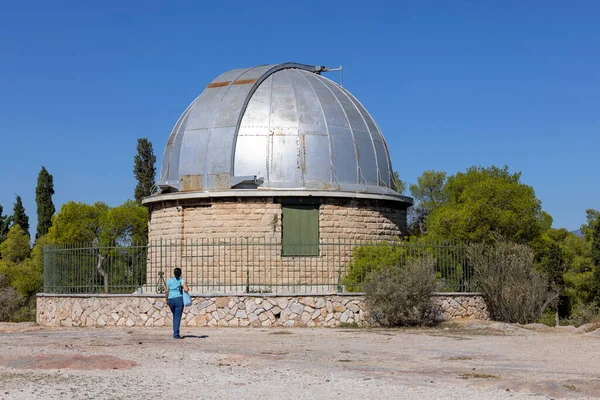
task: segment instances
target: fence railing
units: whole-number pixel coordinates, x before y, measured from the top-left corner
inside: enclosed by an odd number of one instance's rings
[[[399,269],[413,258],[429,257],[435,260],[435,271],[439,284],[439,291],[454,292],[468,292],[476,290],[472,272],[465,256],[465,246],[457,243],[363,242],[349,242],[338,239],[322,240],[315,245],[298,244],[298,253],[302,254],[305,247],[318,248],[317,255],[307,256],[287,256],[282,254],[281,242],[273,239],[207,238],[209,239],[160,241],[143,244],[108,247],[93,245],[58,245],[46,246],[44,252],[44,292],[49,293],[163,293],[166,282],[175,267],[180,267],[192,293],[300,293],[360,292],[363,284],[371,271],[385,268],[392,272]],[[286,245],[286,254],[290,254],[290,247]]]

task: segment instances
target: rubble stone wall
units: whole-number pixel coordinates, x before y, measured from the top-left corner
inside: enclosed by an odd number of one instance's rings
[[[365,310],[364,297],[359,295],[269,296],[265,295],[194,297],[192,306],[185,308],[182,320],[182,326],[197,327],[334,327],[344,323],[366,326],[370,324],[370,320]],[[142,326],[159,327],[172,325],[172,316],[162,296],[150,295],[60,295],[38,294],[37,301],[37,323],[43,326],[84,326],[88,327],[119,326]],[[435,312],[440,319],[465,318],[490,319],[482,296],[470,294],[438,294],[433,297]]]

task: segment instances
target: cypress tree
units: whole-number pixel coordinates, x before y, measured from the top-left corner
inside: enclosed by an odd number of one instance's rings
[[[137,146],[137,153],[134,159],[134,167],[133,171],[135,177],[138,182],[135,188],[134,195],[135,199],[139,204],[143,198],[152,194],[156,172],[155,166],[156,158],[153,152],[152,143],[146,138],[139,138]]]
[[[3,211],[3,208],[0,204],[0,243],[4,241],[9,230],[11,222],[12,222],[12,216],[2,215]]]
[[[592,288],[593,300],[600,306],[600,220],[598,220],[593,228],[592,243],[592,256],[594,263],[594,268],[592,282]]]
[[[25,210],[20,196],[16,195],[16,202],[14,203],[13,214],[13,220],[15,224],[19,225],[29,237],[29,219],[25,212]]]
[[[37,218],[38,216],[37,224],[36,239],[45,235],[48,231],[52,222],[52,217],[55,212],[55,207],[52,201],[52,197],[54,193],[53,182],[53,176],[42,166],[38,176],[36,192]]]

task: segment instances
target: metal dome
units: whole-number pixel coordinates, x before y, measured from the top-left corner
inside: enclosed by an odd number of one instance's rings
[[[229,70],[213,80],[185,111],[176,124],[169,138],[163,157],[159,183],[162,192],[209,192],[240,189],[311,191],[336,191],[394,196],[401,201],[410,201],[392,190],[392,167],[383,135],[368,111],[344,88],[319,74],[324,68],[292,63]]]

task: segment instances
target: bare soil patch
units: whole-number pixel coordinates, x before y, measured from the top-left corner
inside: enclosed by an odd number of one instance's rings
[[[525,328],[517,326],[477,321],[462,321],[430,328],[400,329],[316,329],[184,328],[185,340],[172,340],[170,328],[44,328],[29,324],[0,324],[0,399],[140,399],[165,394],[181,398],[226,399],[338,398],[342,399],[405,399],[442,398],[446,399],[593,398],[600,398],[600,337],[562,330]]]
[[[112,356],[102,355],[94,355],[84,356],[76,354],[42,354],[44,355],[17,357],[2,357],[0,365],[16,369],[73,369],[77,370],[126,369],[133,367],[135,364],[133,361],[125,360]]]

